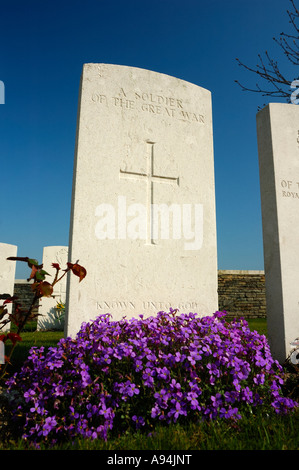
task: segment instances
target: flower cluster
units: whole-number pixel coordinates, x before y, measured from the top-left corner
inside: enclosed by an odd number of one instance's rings
[[[55,348],[50,348],[46,354],[43,348],[32,348],[27,361],[21,370],[8,380],[8,392],[15,396],[17,392],[20,399],[11,401],[16,404],[15,415],[22,416],[23,438],[37,443],[43,440],[54,443],[80,435],[84,437],[105,439],[114,432],[118,434],[131,427],[151,429],[158,422],[168,424],[173,422],[196,421],[206,419],[240,419],[248,412],[253,413],[261,405],[266,412],[286,413],[296,407],[297,403],[282,396],[283,371],[278,362],[273,359],[265,336],[251,331],[246,321],[242,320],[231,322],[225,321],[225,313],[217,312],[212,316],[202,317],[192,313],[183,315],[171,310],[146,319],[141,316],[132,320],[111,321],[108,314],[100,316],[93,322],[83,324],[75,339],[62,339]]]

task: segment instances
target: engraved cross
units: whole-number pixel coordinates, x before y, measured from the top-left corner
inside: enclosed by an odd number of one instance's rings
[[[128,178],[146,180],[147,184],[147,239],[146,244],[153,245],[152,226],[152,213],[153,195],[154,183],[160,183],[175,184],[179,185],[179,177],[172,177],[157,175],[155,175],[154,170],[154,148],[155,142],[147,141],[147,143],[150,147],[147,158],[147,173],[141,173],[130,171],[125,171],[120,169],[120,178]]]

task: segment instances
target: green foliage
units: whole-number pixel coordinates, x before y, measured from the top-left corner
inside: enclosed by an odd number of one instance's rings
[[[51,264],[56,271],[52,284],[44,279],[49,275],[43,268],[43,264],[39,265],[38,261],[34,259],[26,257],[10,257],[6,260],[26,262],[31,271],[28,281],[33,280],[31,287],[34,294],[32,302],[26,311],[18,301],[17,297],[4,294],[0,297],[5,299],[3,303],[0,307],[0,331],[9,323],[15,326],[16,332],[11,332],[0,335],[0,340],[4,343],[8,341],[12,342],[12,347],[8,348],[7,354],[5,357],[5,364],[2,368],[0,363],[0,381],[4,378],[7,372],[7,368],[11,365],[11,358],[17,344],[23,340],[20,334],[24,331],[28,322],[36,321],[37,316],[36,309],[40,298],[45,297],[51,297],[54,285],[57,283],[70,271],[75,275],[79,277],[79,283],[86,277],[86,269],[78,264],[78,260],[76,263],[67,263],[67,268],[63,270],[63,274],[60,273],[61,269],[58,263]],[[8,313],[7,306],[10,303],[15,304],[12,313]]]

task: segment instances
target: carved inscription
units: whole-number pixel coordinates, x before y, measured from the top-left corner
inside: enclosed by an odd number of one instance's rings
[[[186,310],[194,311],[199,308],[199,304],[196,302],[183,302],[173,306],[173,302],[150,301],[142,301],[142,310],[149,310],[154,309],[158,311],[162,309],[167,310],[171,308],[177,308],[180,310],[188,309]],[[96,308],[100,310],[105,310],[115,308],[124,308],[132,310],[136,308],[136,303],[132,301],[123,301],[115,300],[113,301],[100,301],[96,302]]]
[[[100,93],[92,93],[91,100],[99,105],[118,108],[126,111],[135,110],[153,115],[154,116],[162,116],[192,123],[205,124],[205,119],[204,115],[193,109],[185,103],[183,99],[172,97],[146,91],[125,91],[122,87],[120,91],[116,96],[108,96],[99,92]]]
[[[101,310],[102,309],[107,309],[118,308],[135,309],[135,305],[134,302],[128,301],[120,301],[117,300],[113,301],[109,301],[111,302],[104,301],[100,301],[96,302],[96,308]]]
[[[280,183],[282,189],[281,191],[282,197],[286,198],[295,199],[299,200],[299,181],[287,180],[281,180]]]

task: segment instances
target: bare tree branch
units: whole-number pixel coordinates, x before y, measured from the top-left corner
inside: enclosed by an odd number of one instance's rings
[[[243,63],[240,59],[236,58],[237,64],[252,73],[254,73],[262,80],[265,85],[261,87],[257,82],[254,88],[250,88],[241,84],[238,80],[234,81],[245,91],[260,93],[264,96],[269,96],[277,98],[284,98],[289,104],[291,101],[291,95],[290,88],[291,84],[295,78],[286,77],[281,70],[277,61],[271,58],[267,50],[264,54],[264,59],[259,53],[258,57],[260,62],[254,67],[251,67]],[[272,38],[281,49],[283,53],[290,63],[295,66],[299,65],[299,11],[295,4],[295,0],[290,0],[293,11],[286,10],[290,20],[289,21],[296,33],[292,34],[281,32],[279,39]],[[296,69],[296,76],[299,80],[298,72]]]

